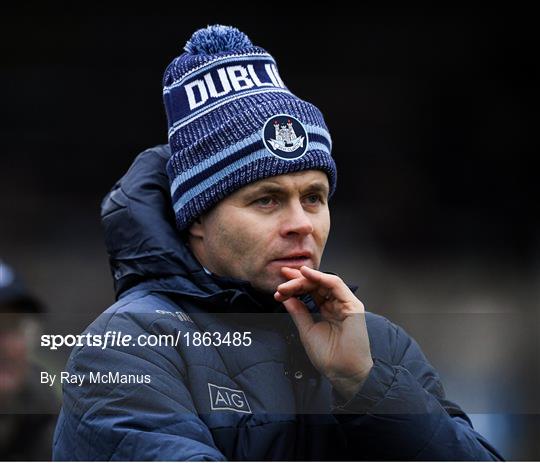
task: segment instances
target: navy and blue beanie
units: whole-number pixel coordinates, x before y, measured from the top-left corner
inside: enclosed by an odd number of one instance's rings
[[[336,166],[331,154],[331,138],[321,112],[314,105],[295,96],[285,85],[279,75],[275,60],[267,51],[252,44],[248,37],[236,28],[219,25],[213,25],[195,32],[184,48],[185,52],[171,62],[164,73],[163,95],[168,121],[168,137],[172,155],[167,165],[177,226],[181,230],[188,228],[192,222],[228,195],[248,184],[264,178],[311,169],[322,170],[328,174],[331,196],[336,188]]]

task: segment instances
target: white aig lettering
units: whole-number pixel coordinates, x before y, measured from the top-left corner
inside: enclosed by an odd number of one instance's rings
[[[211,410],[231,410],[246,413],[251,413],[251,410],[244,392],[240,390],[236,390],[229,388],[208,383],[211,405]]]

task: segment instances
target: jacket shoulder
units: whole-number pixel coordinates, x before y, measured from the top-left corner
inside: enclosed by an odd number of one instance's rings
[[[185,360],[177,346],[181,344],[180,335],[188,328],[181,326],[191,322],[177,305],[155,293],[136,291],[125,296],[102,313],[85,331],[94,339],[109,340],[108,345],[76,347],[68,361],[67,370],[72,377],[82,378],[79,384],[63,383],[64,398],[62,411],[58,421],[54,442],[55,459],[83,460],[108,459],[129,460],[199,460],[210,454],[213,460],[222,458],[213,445],[209,430],[199,418],[188,385]],[[150,336],[164,336],[173,340],[162,343],[150,343]],[[131,335],[131,340],[126,344],[118,345],[115,340]]]

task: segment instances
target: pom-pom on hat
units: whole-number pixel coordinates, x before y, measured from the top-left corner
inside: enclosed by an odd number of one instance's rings
[[[213,25],[195,32],[185,45],[184,52],[170,63],[164,74],[163,95],[168,121],[168,137],[172,155],[167,165],[177,226],[181,230],[187,229],[193,221],[228,195],[248,184],[261,179],[293,172],[314,169],[323,170],[328,176],[331,196],[335,190],[337,173],[335,163],[331,156],[331,138],[321,112],[313,105],[292,94],[282,81],[274,59],[267,51],[254,45],[244,33],[233,27],[220,25]]]

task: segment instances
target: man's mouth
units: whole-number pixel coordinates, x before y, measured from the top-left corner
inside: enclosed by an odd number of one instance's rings
[[[304,265],[312,266],[312,258],[310,253],[304,253],[306,254],[293,255],[285,256],[275,259],[270,262],[271,264],[275,264],[279,266],[286,266],[290,267],[299,268]]]

